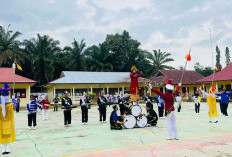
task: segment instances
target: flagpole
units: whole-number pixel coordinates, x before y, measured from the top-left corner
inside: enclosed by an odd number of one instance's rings
[[[181,84],[183,79],[184,74],[187,64],[188,60],[186,58],[186,62],[184,68],[182,72],[182,74],[180,82]],[[191,47],[189,53],[190,56],[191,51]]]
[[[213,56],[212,43],[211,30],[209,27],[210,35],[210,40],[211,46],[212,60],[212,68],[214,68],[213,73],[212,84],[213,86],[214,81],[215,69],[213,63]]]
[[[14,64],[13,68],[14,70],[13,83],[13,91],[12,96],[14,96],[14,92],[15,84],[15,75],[16,63],[16,59],[15,62],[12,64]]]

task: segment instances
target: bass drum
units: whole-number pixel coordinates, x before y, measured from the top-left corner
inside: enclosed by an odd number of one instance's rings
[[[148,121],[147,122],[147,118],[144,116],[140,116],[138,117],[137,118],[137,123],[136,123],[138,127],[142,128],[146,126]]]
[[[142,110],[140,106],[138,105],[132,105],[132,107],[131,105],[129,109],[130,113],[131,114],[136,117],[137,117],[138,115],[139,117],[142,112]]]
[[[136,124],[136,118],[135,117],[131,115],[127,115],[126,117],[125,115],[124,122],[124,127],[128,129],[134,128]]]

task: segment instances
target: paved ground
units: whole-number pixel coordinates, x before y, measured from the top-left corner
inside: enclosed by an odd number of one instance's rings
[[[12,152],[10,156],[19,157],[41,157],[39,156],[48,157],[70,156],[75,157],[79,156],[86,157],[115,157],[113,156],[122,157],[154,157],[152,156],[160,157],[169,156],[176,157],[213,156],[217,157],[222,156],[232,156],[232,124],[232,117],[226,118],[219,116],[219,124],[209,123],[206,111],[206,104],[202,103],[201,106],[201,115],[199,116],[194,113],[194,103],[184,103],[182,107],[181,113],[176,113],[177,117],[177,122],[180,140],[178,141],[167,141],[166,138],[167,132],[165,119],[159,119],[157,127],[138,128],[132,129],[126,129],[119,131],[110,131],[109,123],[105,124],[99,124],[98,119],[98,112],[95,106],[89,112],[89,125],[81,125],[81,117],[80,108],[74,109],[72,113],[73,125],[69,128],[65,128],[63,125],[63,114],[61,110],[58,112],[54,112],[50,109],[50,116],[48,121],[42,121],[42,116],[38,114],[38,126],[37,130],[29,131],[27,127],[27,116],[26,111],[23,111],[18,114],[15,114],[15,118],[17,138],[16,142],[11,144]],[[112,109],[108,107],[107,119],[109,120],[110,113]],[[229,114],[232,115],[232,109],[229,105]]]

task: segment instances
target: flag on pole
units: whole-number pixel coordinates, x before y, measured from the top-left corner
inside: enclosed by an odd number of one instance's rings
[[[22,67],[21,66],[17,64],[17,69],[22,71]]]
[[[220,68],[218,67],[216,67],[216,71],[220,71]]]
[[[190,54],[188,54],[184,57],[188,60],[186,61],[191,61],[191,57]]]

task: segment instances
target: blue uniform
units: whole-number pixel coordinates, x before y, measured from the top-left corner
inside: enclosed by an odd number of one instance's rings
[[[231,91],[230,93],[228,93],[216,94],[216,95],[221,97],[221,103],[229,104],[229,95],[231,95],[232,93]]]

